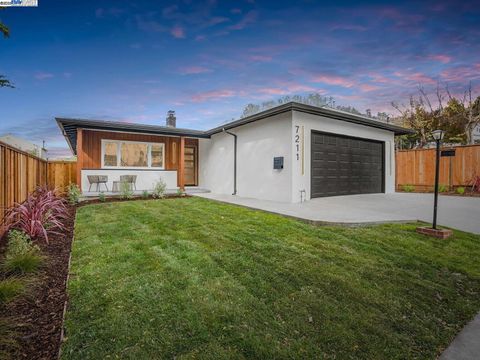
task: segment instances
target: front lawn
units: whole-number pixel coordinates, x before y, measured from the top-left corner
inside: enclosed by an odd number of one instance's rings
[[[374,359],[435,358],[449,343],[456,334],[480,309],[480,236],[457,232],[448,240],[433,239],[415,233],[416,224],[375,226],[360,228],[316,227],[284,217],[196,198],[123,202],[84,206],[78,209],[69,286],[70,301],[66,322],[66,341],[62,349],[63,359],[101,359],[105,358],[138,359],[224,359],[317,358],[338,359],[353,358]]]

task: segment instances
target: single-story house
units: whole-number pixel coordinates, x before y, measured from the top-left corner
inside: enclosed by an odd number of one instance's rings
[[[89,191],[90,185],[88,175],[104,175],[108,176],[107,187],[110,191],[121,175],[136,175],[136,190],[150,190],[158,179],[163,179],[170,190],[192,186],[223,194],[233,194],[244,197],[287,202],[298,202],[317,197],[369,193],[389,193],[395,191],[395,159],[394,136],[408,134],[411,130],[362,116],[327,108],[323,108],[290,102],[206,131],[176,128],[174,112],[169,112],[166,126],[156,126],[117,122],[60,118],[56,119],[73,153],[77,155],[77,181],[84,193]]]

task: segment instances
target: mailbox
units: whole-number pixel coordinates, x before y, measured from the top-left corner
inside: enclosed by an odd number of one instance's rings
[[[283,156],[281,157],[274,157],[273,165],[274,169],[283,169],[284,165],[284,158]]]

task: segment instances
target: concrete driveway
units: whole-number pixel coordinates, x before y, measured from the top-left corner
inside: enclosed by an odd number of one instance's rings
[[[320,224],[330,223],[339,224],[363,224],[393,222],[401,222],[421,220],[428,222],[432,222],[433,202],[433,194],[402,193],[388,194],[373,194],[342,196],[319,198],[302,203],[292,204],[238,197],[238,196],[205,193],[196,195],[207,198],[298,218]],[[469,232],[480,234],[480,198],[451,196],[439,196],[439,203],[438,224]]]

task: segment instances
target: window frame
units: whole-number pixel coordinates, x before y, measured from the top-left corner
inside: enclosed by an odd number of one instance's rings
[[[101,139],[101,169],[125,169],[136,170],[165,170],[165,143],[161,142],[149,142],[135,141],[119,140]],[[147,145],[147,167],[121,166],[121,151],[122,143],[142,144]],[[104,164],[105,148],[106,143],[117,143],[117,166],[107,166]],[[152,154],[151,156],[152,145],[160,145],[162,149],[162,167],[152,167]]]

